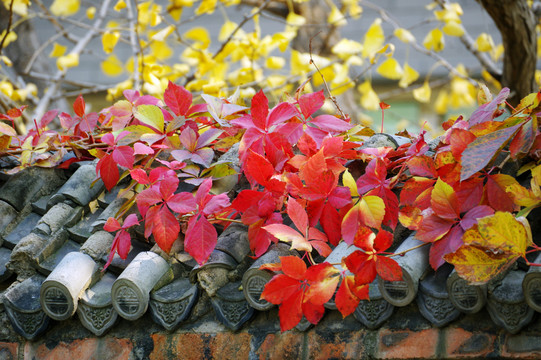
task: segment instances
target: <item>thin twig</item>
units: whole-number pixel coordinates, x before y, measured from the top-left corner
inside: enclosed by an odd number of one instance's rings
[[[9,18],[7,27],[5,31],[7,31],[6,32],[0,42],[0,55],[2,55],[4,44],[11,30],[11,27],[13,19],[13,8],[14,0],[11,0],[9,8]]]
[[[409,249],[407,249],[398,253],[390,254],[389,257],[401,256],[409,252],[425,246],[430,244],[432,243],[427,242],[426,243],[422,243]]]
[[[472,84],[472,85],[477,86],[477,82],[472,78],[461,73],[445,59],[438,54],[432,51],[427,49],[416,41],[412,41],[408,43],[417,51],[433,58],[439,62],[453,75],[466,80]],[[394,18],[383,8],[368,1],[362,1],[366,6],[378,12],[383,20],[390,24],[395,30],[402,28]]]
[[[249,15],[245,15],[243,19],[232,32],[228,37],[221,45],[219,49],[213,54],[212,59],[216,58],[230,41],[231,41],[237,32],[250,20],[262,11],[263,11],[265,7],[269,4],[271,0],[265,0],[257,9],[250,14]]]
[[[70,54],[74,54],[78,56],[87,46],[94,36],[100,31],[102,23],[106,15],[108,6],[112,0],[104,0],[100,9],[100,11],[92,29],[87,32],[84,37],[79,40],[79,41],[71,51]],[[62,78],[65,76],[67,69],[59,70],[56,73],[52,80],[52,83],[45,94],[40,101],[35,110],[33,118],[41,118],[53,97],[59,90]]]
[[[331,91],[326,81],[324,76],[313,59],[312,54],[312,42],[313,38],[319,34],[319,33],[314,36],[314,37],[310,39],[309,45],[310,57],[310,64],[314,65],[314,66],[319,74],[322,78],[325,87],[328,93],[329,97],[329,98],[334,104],[337,109],[341,115],[342,119],[346,121],[347,117],[339,105],[338,102],[334,96],[333,96]]]
[[[127,8],[129,28],[130,40],[132,51],[133,62],[134,64],[133,69],[134,88],[139,91],[143,83],[143,79],[142,76],[144,68],[143,51],[141,47],[141,43],[138,30],[138,23],[139,21],[137,5],[137,0],[134,0],[134,8],[132,8],[132,4],[131,0],[126,2]],[[141,67],[141,73],[139,70],[139,64]]]

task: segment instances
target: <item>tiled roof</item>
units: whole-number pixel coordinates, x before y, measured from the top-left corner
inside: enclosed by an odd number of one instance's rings
[[[10,321],[10,329],[4,329],[0,336],[7,337],[14,331],[29,340],[37,339],[47,333],[51,320],[73,323],[76,319],[96,336],[101,336],[114,326],[119,316],[134,323],[148,313],[156,325],[170,331],[186,326],[199,326],[197,320],[209,312],[228,329],[236,332],[264,314],[277,315],[275,307],[258,297],[271,274],[258,268],[261,264],[278,261],[278,256],[291,253],[287,244],[276,244],[267,254],[255,261],[250,257],[246,229],[241,225],[231,226],[219,236],[217,246],[206,265],[198,266],[184,254],[168,256],[142,238],[142,231],[134,230],[132,245],[127,261],[116,257],[107,271],[101,272],[114,236],[102,230],[107,217],[114,215],[128,198],[117,198],[118,188],[106,193],[101,181],[95,182],[95,162],[74,163],[69,170],[30,168],[11,176],[3,175],[0,184],[0,313],[3,309]],[[374,282],[370,289],[370,301],[362,301],[349,321],[357,321],[372,330],[392,321],[399,308],[413,309],[436,327],[446,326],[467,314],[487,311],[495,325],[511,333],[518,332],[532,321],[535,312],[541,309],[541,273],[538,268],[524,269],[517,267],[487,286],[470,286],[453,272],[451,267],[444,266],[436,273],[429,271],[426,246],[397,258],[404,271],[404,282]],[[342,242],[330,256],[338,261],[353,249]],[[418,243],[413,234],[409,234],[395,251],[408,248]],[[303,320],[296,329],[304,332],[311,324]],[[327,303],[328,312],[337,313],[334,304]]]

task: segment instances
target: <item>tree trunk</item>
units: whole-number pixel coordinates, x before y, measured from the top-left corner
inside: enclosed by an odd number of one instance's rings
[[[477,0],[492,18],[499,30],[501,34],[504,47],[504,57],[502,77],[500,81],[502,85],[510,88],[511,94],[510,103],[514,105],[518,104],[522,98],[532,92],[536,91],[535,79],[535,75],[537,56],[537,41],[536,28],[537,20],[533,12],[528,5],[526,0]]]

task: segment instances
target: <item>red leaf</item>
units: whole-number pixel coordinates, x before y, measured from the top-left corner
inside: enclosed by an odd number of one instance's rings
[[[100,176],[106,187],[109,192],[117,183],[119,179],[119,173],[118,168],[116,163],[111,155],[106,155],[100,159],[97,166],[97,170],[99,169]]]
[[[304,280],[306,271],[307,271],[307,267],[303,260],[296,256],[284,256],[279,258],[282,264],[282,271],[288,276],[297,280]]]
[[[450,220],[442,218],[434,214],[432,214],[424,217],[420,224],[416,234],[416,238],[422,241],[427,242],[433,242],[438,240],[446,234],[456,222],[456,220]]]
[[[139,168],[135,169],[130,170],[130,174],[131,176],[137,183],[147,185],[145,184],[150,184],[150,181],[146,173],[143,169]]]
[[[129,252],[131,245],[131,238],[129,233],[125,231],[120,231],[117,235],[118,239],[117,246],[117,251],[121,259],[127,259],[127,256]]]
[[[167,202],[168,207],[174,211],[180,214],[186,214],[196,210],[197,206],[194,196],[190,193],[186,192],[182,192],[172,196]]]
[[[360,301],[360,299],[352,292],[351,288],[355,287],[355,281],[353,276],[344,276],[335,297],[335,303],[338,309],[344,318],[349,315],[353,313],[357,307]],[[368,285],[362,285],[363,288],[366,288],[366,297],[368,298]]]
[[[280,124],[290,119],[298,114],[297,110],[292,104],[288,103],[280,103],[271,110],[268,116],[267,123],[267,128],[276,125]]]
[[[152,186],[149,188],[144,190],[136,196],[136,200],[138,205],[148,207],[163,201],[162,197],[156,186]]]
[[[303,314],[307,320],[311,323],[315,325],[316,324],[321,320],[325,312],[325,309],[323,305],[315,304],[314,304],[310,302],[304,302],[302,305],[302,310]]]
[[[519,209],[518,207],[514,202],[513,196],[506,191],[507,186],[518,184],[517,180],[510,176],[505,174],[496,174],[492,175],[488,175],[485,186],[485,194],[488,204],[493,208],[498,211],[513,212]]]
[[[190,218],[184,244],[186,251],[200,264],[205,263],[215,247],[217,242],[217,232],[213,225],[203,216]]]
[[[340,242],[341,238],[341,224],[342,220],[337,210],[335,209],[327,203],[323,207],[322,215],[320,219],[320,223],[328,238],[330,243],[335,246]]]
[[[377,256],[376,266],[376,270],[379,276],[383,279],[387,281],[402,281],[402,270],[399,265],[394,259],[384,256]]]
[[[420,156],[415,156],[411,158],[407,161],[407,165],[410,172],[412,176],[417,176],[437,178],[438,177],[434,162],[432,158],[425,155],[418,155]]]
[[[164,93],[164,102],[173,112],[177,116],[183,115],[187,115],[187,112],[192,102],[192,94],[183,87],[175,84],[169,81],[168,85]]]
[[[167,253],[171,250],[172,245],[177,238],[180,231],[180,227],[179,222],[171,212],[166,207],[162,206],[154,216],[152,220],[153,222],[153,228],[152,233],[154,236],[154,238],[159,247]]]
[[[311,304],[322,305],[328,302],[334,294],[339,280],[339,271],[334,266],[327,262],[310,266],[306,272],[305,277],[309,284],[309,288],[305,291],[305,302],[309,301]]]
[[[373,248],[378,252],[376,253],[380,253],[386,250],[392,245],[393,241],[393,234],[388,231],[380,229],[374,240],[374,244]]]
[[[305,118],[309,117],[323,106],[325,99],[324,95],[323,90],[317,92],[304,94],[298,99],[298,103],[302,113]]]
[[[300,290],[301,281],[295,279],[283,274],[280,274],[275,276],[266,284],[262,293],[261,294],[261,299],[264,299],[273,304],[280,304]]]
[[[125,167],[129,169],[132,169],[135,161],[134,154],[134,152],[132,148],[128,146],[118,146],[113,150],[112,154],[113,158],[118,165]]]
[[[261,90],[253,96],[251,106],[251,115],[253,123],[255,126],[262,130],[267,128],[266,120],[269,112],[268,105],[268,100],[262,90]]]
[[[128,228],[139,224],[139,222],[136,214],[129,214],[125,219],[122,226],[122,229],[128,229]]]
[[[391,105],[387,104],[384,102],[380,102],[379,105],[381,110],[383,110],[387,109],[391,107]]]
[[[85,102],[82,96],[83,95],[79,95],[75,101],[73,105],[73,108],[76,115],[82,118],[85,114]]]
[[[469,144],[467,148],[463,151],[461,160],[462,170],[460,176],[460,181],[464,181],[485,167],[510,140],[523,124],[519,124],[514,126],[495,131],[479,137]]]
[[[498,109],[499,104],[503,104],[509,95],[511,89],[504,87],[496,97],[495,99],[488,103],[482,105],[473,112],[469,120],[470,127],[471,126],[484,122],[492,120],[497,109]]]
[[[109,217],[103,227],[104,230],[109,232],[113,232],[118,230],[121,229],[121,226],[116,218],[110,217]]]
[[[310,122],[310,124],[314,124],[320,129],[326,132],[333,133],[341,133],[346,131],[352,128],[354,126],[347,122],[332,115],[319,115]]]
[[[245,165],[245,172],[251,176],[258,183],[265,186],[275,171],[273,166],[265,157],[254,152],[250,150],[247,157]]]
[[[302,291],[299,291],[290,297],[282,303],[279,309],[280,328],[282,332],[289,330],[296,326],[300,322],[302,318],[302,303],[303,295]]]
[[[302,234],[306,235],[308,228],[308,216],[304,208],[300,205],[296,199],[289,197],[287,205],[287,212],[289,216],[297,228]]]
[[[453,188],[442,180],[438,179],[435,185],[431,195],[431,202],[432,208],[435,214],[442,218],[447,219],[456,219],[460,217],[460,204]]]
[[[462,238],[464,231],[460,226],[454,226],[446,235],[439,240],[432,244],[430,249],[429,256],[429,260],[430,264],[434,270],[436,270],[445,263],[444,256],[450,253],[453,253],[458,250],[463,243]]]

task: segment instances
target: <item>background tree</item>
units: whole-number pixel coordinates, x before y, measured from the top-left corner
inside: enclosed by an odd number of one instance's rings
[[[28,103],[34,110],[32,117],[39,118],[50,106],[65,108],[64,98],[81,94],[107,92],[107,101],[117,100],[125,89],[132,88],[151,94],[162,94],[169,80],[185,86],[189,91],[227,97],[239,86],[242,94],[253,94],[261,87],[279,97],[310,77],[313,89],[322,87],[324,78],[332,95],[346,94],[340,99],[346,112],[355,119],[365,110],[377,110],[380,100],[387,101],[398,93],[410,92],[417,101],[432,104],[438,113],[444,114],[449,107],[473,106],[475,102],[477,80],[472,76],[481,74],[484,81],[496,87],[506,86],[511,89],[510,103],[516,104],[518,100],[536,89],[535,75],[537,58],[538,3],[525,0],[478,0],[499,29],[501,35],[483,33],[473,39],[461,22],[463,11],[458,2],[437,0],[418,10],[426,13],[424,22],[408,28],[401,26],[400,15],[373,2],[363,0],[325,1],[232,0],[108,1],[85,8],[79,0],[55,0],[52,4],[41,1],[3,0],[0,15],[1,94],[4,111],[14,103]],[[465,49],[477,58],[484,71],[469,72],[460,64],[452,64],[440,54],[451,38],[459,38]],[[449,76],[443,77],[430,76],[432,71],[417,70],[415,59],[404,59],[394,53],[394,46],[400,43],[417,53],[431,57],[436,67],[443,67]],[[90,81],[77,79],[78,68],[99,65],[107,77]],[[374,90],[372,79],[377,73],[400,89],[378,95]],[[371,24],[367,31],[353,38],[340,37],[340,29],[348,22],[349,27]],[[418,39],[412,35],[425,22],[431,28]],[[40,44],[35,29],[53,34]],[[377,18],[367,18],[362,9],[369,9],[377,13]],[[245,14],[234,21],[229,18],[240,11]],[[262,28],[260,24],[271,19],[273,26]],[[494,44],[493,38],[502,38],[502,44]],[[432,89],[440,89],[437,96],[432,96]],[[328,103],[327,110],[333,111]]]

